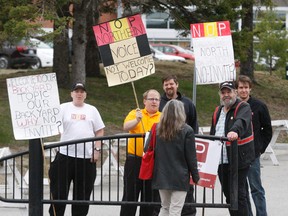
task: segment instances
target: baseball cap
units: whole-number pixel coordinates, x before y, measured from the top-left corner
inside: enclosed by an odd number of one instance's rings
[[[219,87],[220,91],[221,90],[224,88],[228,88],[232,90],[233,89],[235,89],[235,86],[233,81],[224,81],[226,82],[222,82]]]
[[[82,90],[86,91],[85,85],[82,83],[75,83],[72,88],[72,91],[74,91],[78,89],[82,89]]]

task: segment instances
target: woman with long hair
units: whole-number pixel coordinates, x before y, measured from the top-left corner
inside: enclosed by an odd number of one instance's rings
[[[162,112],[159,123],[156,129],[155,163],[154,167],[152,183],[153,189],[159,190],[161,201],[161,209],[159,215],[162,216],[180,216],[184,203],[187,192],[189,189],[190,175],[195,183],[199,182],[199,176],[197,168],[197,163],[194,132],[191,126],[190,126],[185,123],[186,117],[183,102],[173,99],[172,98],[165,106]]]

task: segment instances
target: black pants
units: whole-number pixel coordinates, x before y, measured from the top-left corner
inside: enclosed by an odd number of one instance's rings
[[[249,169],[249,167],[245,167],[247,168],[239,169],[238,172],[238,209],[237,211],[233,210],[229,210],[231,216],[248,216],[248,211],[247,196],[248,192],[247,181],[247,177]],[[222,186],[223,192],[226,198],[226,203],[230,204],[230,183],[231,185],[230,178],[230,165],[228,164],[220,164],[218,168],[218,175]]]
[[[50,184],[51,200],[67,200],[69,192],[71,182],[73,181],[73,200],[89,200],[92,191],[94,186],[94,182],[96,177],[96,163],[91,163],[89,159],[84,159],[71,157],[58,153],[57,154],[55,160],[51,163],[49,172]],[[83,205],[72,205],[72,216],[86,216],[88,213],[89,207],[88,203]],[[52,204],[49,209],[50,216],[63,216],[66,208],[66,204]]]
[[[196,207],[192,206],[185,206],[185,204],[184,205],[181,214],[181,216],[195,216],[196,214]],[[194,189],[193,185],[190,185],[189,191],[188,191],[185,199],[185,203],[191,203],[195,203],[194,196]],[[153,193],[153,201],[157,202],[161,202],[160,196],[158,191],[154,190]],[[154,206],[153,216],[158,216],[158,215],[160,211],[161,206],[156,206],[155,208]]]
[[[124,188],[122,201],[138,201],[138,198],[141,191],[141,201],[145,201],[150,202],[152,201],[152,193],[151,180],[143,181],[138,178],[142,159],[141,157],[133,156],[127,156],[127,157],[124,168]],[[137,206],[131,205],[122,205],[121,207],[120,216],[135,216],[137,208]],[[151,216],[153,211],[153,207],[145,206],[141,206],[140,209],[140,216]]]

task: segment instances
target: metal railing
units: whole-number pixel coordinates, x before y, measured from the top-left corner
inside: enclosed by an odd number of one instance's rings
[[[25,151],[20,153],[9,155],[0,158],[0,200],[4,202],[15,203],[24,203],[29,204],[29,216],[43,215],[43,205],[58,203],[73,204],[106,205],[135,205],[139,206],[146,205],[160,205],[156,202],[139,202],[135,198],[135,201],[122,201],[124,164],[127,156],[127,149],[128,139],[144,138],[144,134],[119,134],[121,135],[105,136],[101,137],[54,143],[47,145],[43,145],[40,139],[29,140],[29,151]],[[90,200],[73,200],[70,195],[67,200],[54,200],[51,198],[48,175],[50,165],[58,151],[59,147],[64,146],[74,145],[78,143],[87,143],[96,141],[98,140],[102,141],[102,150],[97,165],[97,175]],[[223,208],[238,209],[238,196],[237,192],[238,182],[238,156],[237,141],[232,146],[231,152],[232,156],[231,167],[232,171],[231,178],[231,199],[230,204],[226,204],[220,183],[215,189],[203,188],[196,185],[194,193],[195,203],[185,203],[185,205],[206,208]],[[207,135],[196,135],[197,138],[226,141],[226,138]]]

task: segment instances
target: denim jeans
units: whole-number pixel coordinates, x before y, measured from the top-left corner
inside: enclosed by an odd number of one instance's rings
[[[265,191],[263,187],[262,186],[261,179],[260,160],[260,156],[256,158],[255,158],[249,170],[248,175],[248,179],[252,196],[255,205],[256,211],[256,216],[267,216],[266,207]],[[249,216],[253,216],[250,200],[249,198],[248,201]]]

